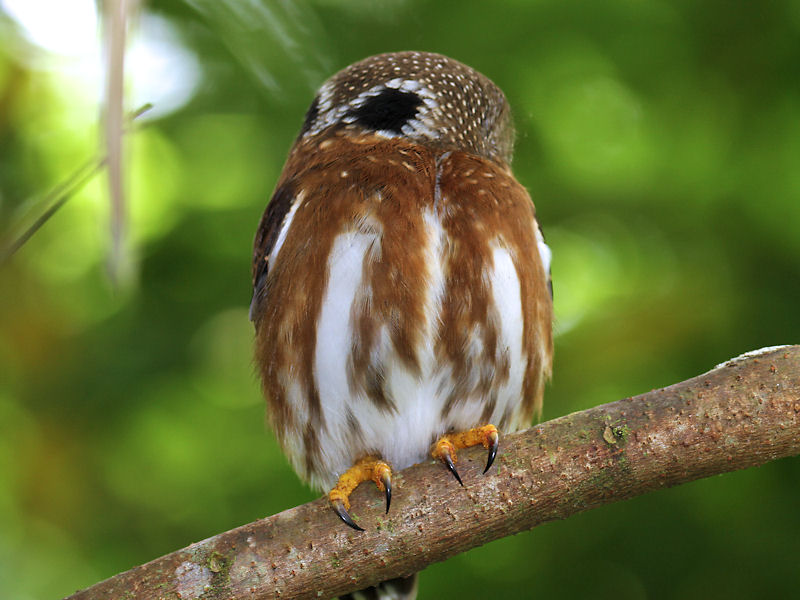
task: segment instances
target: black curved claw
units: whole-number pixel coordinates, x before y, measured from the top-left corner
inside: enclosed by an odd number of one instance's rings
[[[386,500],[386,513],[388,514],[391,503],[392,494],[391,475],[390,471],[386,471],[382,474],[381,479],[385,490]]]
[[[355,523],[344,506],[344,504],[339,500],[333,500],[331,503],[334,511],[345,524],[358,531],[364,531],[364,529]]]
[[[463,483],[456,469],[451,456],[450,456],[449,452],[445,452],[447,453],[443,453],[442,459],[450,471],[454,476],[460,485],[463,487]]]
[[[495,431],[489,435],[490,444],[489,447],[489,454],[486,466],[483,472],[485,474],[490,468],[494,462],[499,445],[499,440],[498,433]]]

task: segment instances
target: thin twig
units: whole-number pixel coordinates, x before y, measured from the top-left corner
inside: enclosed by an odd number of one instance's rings
[[[43,213],[0,253],[0,266],[4,265],[58,210],[64,206],[68,200],[100,171],[107,162],[107,154],[90,158],[80,166],[62,182],[45,195],[41,202],[47,206]],[[128,125],[126,132],[134,120],[152,108],[152,104],[147,103],[130,114],[127,119]]]
[[[137,7],[137,0],[104,0],[106,58],[107,62],[106,75],[106,91],[104,117],[105,142],[108,172],[108,187],[111,204],[110,211],[111,248],[108,262],[111,279],[116,282],[120,278],[125,261],[127,229],[123,158],[125,54],[128,26]]]
[[[221,599],[328,598],[394,577],[407,575],[484,543],[596,507],[712,475],[758,465],[780,458],[800,454],[800,346],[784,346],[741,357],[691,380],[556,419],[503,439],[495,465],[488,475],[481,476],[484,458],[483,449],[463,452],[459,465],[466,487],[459,487],[441,465],[429,462],[406,469],[397,478],[391,514],[383,515],[383,497],[373,486],[363,485],[350,498],[357,518],[366,531],[358,533],[342,524],[323,498],[215,536],[115,576],[71,596],[71,600],[88,600],[135,597],[140,600],[187,598]]]

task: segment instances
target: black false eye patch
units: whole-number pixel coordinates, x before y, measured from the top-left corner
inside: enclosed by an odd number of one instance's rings
[[[401,128],[417,115],[417,110],[423,101],[416,93],[393,89],[385,89],[378,94],[370,97],[358,108],[351,111],[348,116],[354,118],[355,122],[369,129],[389,131],[399,134],[403,133]]]

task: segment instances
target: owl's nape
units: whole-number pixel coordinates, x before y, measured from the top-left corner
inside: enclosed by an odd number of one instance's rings
[[[480,444],[487,450],[486,474],[495,460],[500,435],[526,426],[539,409],[552,358],[552,300],[549,290],[550,253],[541,234],[530,197],[510,172],[513,132],[509,107],[502,92],[486,77],[457,61],[431,53],[405,52],[374,56],[344,69],[323,84],[312,103],[259,227],[254,247],[252,319],[256,329],[256,355],[272,427],[297,473],[316,488],[328,491],[333,510],[350,528],[363,529],[350,513],[350,495],[361,482],[373,481],[384,496],[388,513],[393,497],[392,474],[434,456],[462,483],[457,467],[459,450]],[[367,597],[414,598],[417,577],[388,581],[367,591]]]
[[[317,135],[319,140],[335,129],[369,134],[376,133],[385,140],[402,139],[429,147],[461,151],[505,164],[510,162],[513,149],[514,131],[509,107],[501,90],[488,78],[466,65],[437,54],[417,52],[400,52],[372,56],[348,67],[333,76],[321,86],[308,111],[297,142]]]

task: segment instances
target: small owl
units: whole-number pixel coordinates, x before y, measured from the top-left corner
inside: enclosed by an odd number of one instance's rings
[[[491,467],[498,445],[498,434],[526,427],[541,406],[544,382],[550,374],[552,359],[550,257],[529,196],[510,170],[514,133],[509,106],[501,90],[482,74],[443,55],[419,52],[398,52],[372,56],[337,73],[322,86],[313,101],[258,228],[254,247],[251,315],[256,331],[256,355],[271,423],[283,449],[301,478],[328,492],[332,508],[348,526],[361,529],[348,513],[350,493],[363,481],[372,480],[385,495],[389,512],[392,474],[432,456],[442,461],[461,484],[456,466],[458,449],[481,444],[488,450],[487,470]],[[370,588],[368,597],[413,598],[416,594],[416,575]]]

